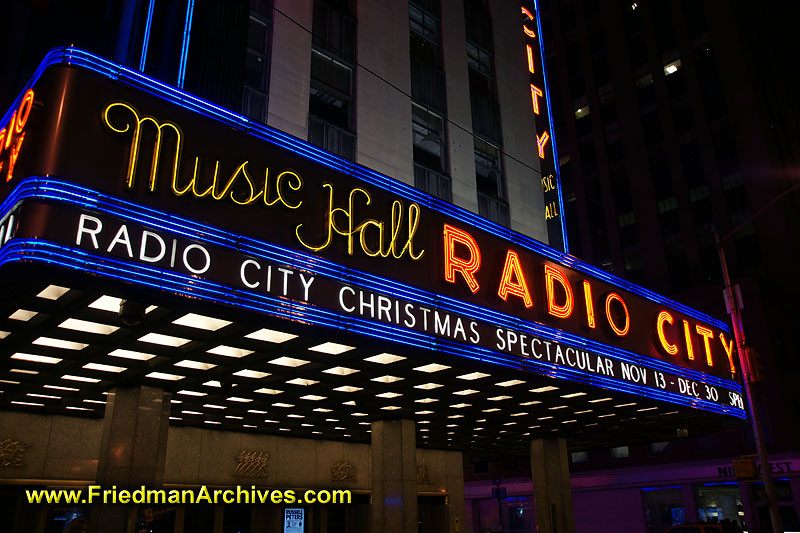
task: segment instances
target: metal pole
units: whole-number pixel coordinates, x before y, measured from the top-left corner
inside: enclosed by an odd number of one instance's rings
[[[744,390],[753,427],[755,441],[761,469],[761,475],[764,485],[772,526],[773,533],[783,533],[784,531],[777,501],[777,497],[770,473],[768,458],[763,438],[760,419],[752,394],[752,375],[749,362],[747,358],[745,346],[745,339],[738,302],[735,297],[731,283],[722,241],[719,235],[715,234],[716,243],[718,249],[725,288],[730,306],[728,311],[731,317],[736,343],[740,366],[743,374]]]

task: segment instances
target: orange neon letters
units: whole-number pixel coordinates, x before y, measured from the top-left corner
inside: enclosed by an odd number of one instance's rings
[[[498,290],[498,294],[505,302],[509,294],[515,295],[523,299],[526,308],[532,307],[533,301],[524,276],[517,253],[511,250],[508,250],[502,275]]]
[[[481,260],[480,250],[477,243],[469,233],[446,224],[444,226],[444,260],[445,280],[451,283],[456,283],[456,272],[460,273],[473,293],[476,293],[480,287],[478,282],[475,277],[475,273],[480,268]],[[468,259],[464,259],[456,256],[455,251],[455,244],[457,243],[466,246],[470,253]]]
[[[544,148],[549,139],[549,135],[547,131],[544,131],[541,136],[536,136],[538,149],[539,157],[543,159],[545,158],[544,152]]]
[[[533,56],[533,49],[531,45],[527,43],[527,54],[529,73],[534,74],[535,72],[535,68]]]
[[[523,29],[525,34],[531,38],[536,38],[535,32],[529,28],[523,23]],[[534,17],[530,11],[524,7],[522,7],[522,13],[526,16],[528,20],[533,21]]]
[[[725,338],[724,333],[720,332],[719,337],[727,356],[730,366],[731,373],[736,373],[735,365],[733,358],[733,349],[734,339],[732,339],[727,343]]]
[[[612,330],[619,336],[623,336],[627,335],[630,329],[630,315],[627,306],[621,296],[616,293],[612,292],[607,295],[605,305],[605,309],[608,322]],[[611,312],[611,302],[614,300],[618,301],[621,305],[625,314],[625,325],[621,328],[613,320]]]
[[[584,279],[583,284],[583,288],[585,299],[587,318],[587,323],[590,328],[595,328],[596,324],[594,314],[592,295],[590,282]]]
[[[696,329],[697,333],[701,335],[703,339],[707,362],[708,366],[713,366],[713,362],[710,344],[710,341],[713,337],[713,331],[710,329],[697,324]]]
[[[657,334],[662,347],[670,355],[675,355],[678,353],[678,349],[677,345],[670,343],[666,338],[664,331],[664,324],[665,322],[671,325],[675,322],[672,316],[668,311],[662,310],[657,317]]]
[[[540,115],[539,109],[538,98],[543,96],[543,91],[535,86],[536,85],[531,84],[530,87],[533,106],[533,110],[536,115]],[[546,131],[545,134],[546,136]]]
[[[694,360],[694,352],[691,338],[691,334],[690,327],[688,321],[683,320],[684,331],[687,350],[688,358],[690,360]]]
[[[572,289],[566,276],[559,270],[548,265],[544,265],[545,277],[545,285],[548,303],[548,312],[553,316],[560,318],[568,318],[572,313],[574,306],[574,298]],[[563,305],[558,305],[555,300],[554,282],[558,282],[562,287],[566,295],[566,300]]]

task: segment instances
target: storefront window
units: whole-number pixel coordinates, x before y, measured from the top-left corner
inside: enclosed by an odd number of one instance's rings
[[[643,490],[646,506],[646,514],[649,533],[661,533],[670,527],[677,525],[681,525],[685,523],[685,509],[683,501],[683,493],[681,487],[667,487],[665,488],[644,488]]]
[[[721,522],[726,519],[736,522],[740,528],[745,529],[744,515],[738,483],[724,483],[720,484],[711,484],[694,486],[698,515],[700,522]]]

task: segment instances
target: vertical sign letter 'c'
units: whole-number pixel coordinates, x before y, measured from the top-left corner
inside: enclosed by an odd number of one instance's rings
[[[467,232],[446,224],[444,224],[444,268],[445,280],[451,283],[456,283],[456,272],[460,273],[473,293],[477,293],[480,287],[478,282],[475,277],[475,273],[480,268],[481,260],[480,250],[477,243],[471,235]],[[455,243],[463,244],[469,251],[469,259],[457,257],[455,253]]]

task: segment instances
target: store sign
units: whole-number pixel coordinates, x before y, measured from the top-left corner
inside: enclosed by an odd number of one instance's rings
[[[540,23],[536,3],[529,0],[522,0],[521,12],[522,16],[522,25],[521,30],[525,36],[527,67],[529,74],[531,109],[535,121],[536,135],[533,148],[538,154],[541,172],[541,183],[545,206],[545,219],[547,226],[549,244],[555,248],[568,252],[566,228],[563,216],[563,199],[556,146],[550,107],[549,94],[545,71],[544,54]]]
[[[283,533],[304,533],[305,511],[303,508],[284,508],[284,522]]]
[[[180,293],[203,290],[202,279],[218,286],[210,299],[240,306],[246,297],[263,303],[263,312],[346,329],[473,358],[741,416],[741,387],[730,378],[736,373],[731,335],[725,324],[596,269],[548,247],[353,164],[338,160],[304,143],[183,96],[141,90],[146,78],[135,74],[127,85],[88,70],[58,66],[46,69],[35,87],[36,97],[27,126],[26,148],[16,161],[15,180],[0,186],[0,198],[44,190],[51,204],[33,204],[17,212],[17,239],[43,239],[94,258],[100,270],[112,259],[125,263],[129,282],[149,269],[159,271],[160,288]],[[186,286],[169,287],[167,271]]]

